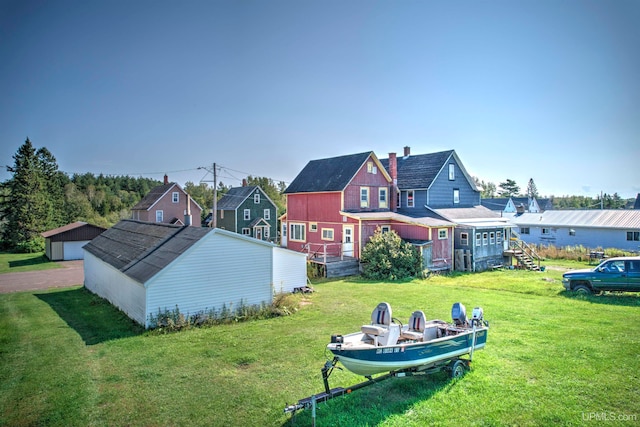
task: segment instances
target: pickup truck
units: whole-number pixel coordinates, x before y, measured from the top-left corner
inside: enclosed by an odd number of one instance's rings
[[[563,285],[566,290],[584,294],[586,295],[606,291],[612,291],[635,292],[640,291],[640,256],[636,257],[618,257],[606,259],[592,269],[577,270],[564,273],[562,281]]]

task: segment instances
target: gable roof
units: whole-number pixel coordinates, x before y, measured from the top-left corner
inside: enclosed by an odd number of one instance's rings
[[[403,157],[397,156],[397,184],[399,189],[424,189],[429,188],[454,152],[454,150],[418,155],[412,155]],[[389,170],[389,163],[388,159],[380,159],[381,162],[387,171]],[[461,168],[463,166],[458,162]]]
[[[43,232],[41,234],[42,237],[47,238],[60,234],[73,230],[80,228],[86,227],[94,229],[98,231],[103,231],[107,229],[81,221],[77,221],[73,223]]]
[[[94,239],[83,248],[88,252],[139,282],[143,283],[165,267],[206,234],[211,229],[198,227],[185,227],[159,223],[154,223],[124,219]]]
[[[500,210],[504,210],[511,199],[509,198],[481,198],[481,205],[489,209],[497,211]]]
[[[387,172],[382,165],[373,152],[370,151],[361,153],[310,161],[287,188],[284,193],[286,194],[308,192],[316,192],[343,191],[351,181],[356,174],[371,156],[381,171],[390,180]]]
[[[525,213],[514,217],[510,220],[515,224],[521,226],[543,226],[566,227],[606,228],[627,229],[640,229],[640,211],[636,210],[549,210],[541,213]]]
[[[135,205],[130,210],[148,210],[152,207],[166,194],[171,191],[174,187],[181,192],[189,197],[191,201],[201,210],[203,210],[198,203],[176,183],[172,182],[167,184],[160,185],[152,189]]]
[[[240,187],[234,187],[229,189],[229,190],[217,203],[216,210],[234,210],[241,206],[246,200],[254,194],[256,189],[260,190],[261,196],[267,199],[271,204],[275,206],[275,204],[268,196],[260,186],[244,186]]]

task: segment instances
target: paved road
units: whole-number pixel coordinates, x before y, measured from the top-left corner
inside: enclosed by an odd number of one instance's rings
[[[63,268],[50,269],[39,271],[20,272],[0,274],[0,293],[40,290],[59,287],[66,287],[84,284],[83,260],[78,261],[64,261],[58,262]]]

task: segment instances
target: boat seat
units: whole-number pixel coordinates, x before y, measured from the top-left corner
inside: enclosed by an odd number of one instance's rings
[[[391,306],[385,302],[381,302],[373,311],[371,317],[371,325],[362,325],[361,330],[364,334],[369,335],[373,340],[375,345],[386,345],[395,344],[399,336],[399,328],[392,328],[392,313]]]
[[[402,332],[402,338],[419,341],[423,339],[426,320],[426,317],[423,311],[417,310],[412,313],[409,319],[408,326],[407,330]]]

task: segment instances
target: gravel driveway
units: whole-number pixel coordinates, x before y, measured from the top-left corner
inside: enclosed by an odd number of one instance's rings
[[[67,287],[77,285],[83,285],[84,281],[83,260],[75,261],[62,261],[58,262],[63,268],[59,268],[37,271],[20,272],[0,274],[0,293],[40,290],[61,287]]]

